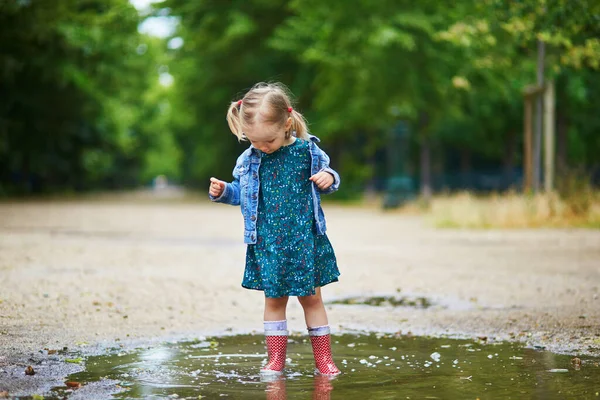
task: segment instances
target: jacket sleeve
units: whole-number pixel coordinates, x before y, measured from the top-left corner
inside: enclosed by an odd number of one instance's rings
[[[227,183],[225,188],[222,194],[218,197],[216,197],[209,195],[210,200],[214,202],[223,203],[238,206],[236,205],[240,205],[240,180],[239,169],[241,166],[241,162],[239,159],[233,171],[233,176],[234,180],[230,183]]]
[[[340,177],[338,173],[329,166],[330,160],[329,156],[314,143],[313,144],[317,152],[319,160],[319,172],[327,172],[331,174],[334,178],[334,182],[328,189],[322,190],[317,188],[318,191],[323,194],[329,194],[334,192],[339,189],[340,181]]]

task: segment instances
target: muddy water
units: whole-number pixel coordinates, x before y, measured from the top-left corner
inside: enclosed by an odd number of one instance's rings
[[[513,343],[489,343],[459,340],[410,337],[384,337],[373,335],[336,335],[333,340],[334,357],[343,374],[333,379],[315,376],[310,344],[303,336],[291,337],[288,347],[288,360],[286,372],[282,377],[266,379],[257,373],[266,356],[262,336],[243,335],[203,339],[184,343],[168,343],[152,347],[87,358],[85,371],[71,376],[69,380],[85,384],[109,379],[117,382],[122,391],[114,395],[115,398],[169,398],[296,399],[341,399],[490,398],[537,399],[600,398],[600,360],[586,357],[573,361],[573,357],[525,348]],[[55,388],[55,394],[64,394],[63,388]]]

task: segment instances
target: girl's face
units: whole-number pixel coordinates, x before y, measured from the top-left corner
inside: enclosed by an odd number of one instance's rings
[[[269,154],[274,152],[283,146],[288,145],[294,142],[295,138],[291,135],[287,139],[285,132],[289,130],[292,122],[291,118],[288,118],[285,125],[279,128],[274,128],[273,124],[256,123],[247,129],[244,133],[253,146],[265,153]]]

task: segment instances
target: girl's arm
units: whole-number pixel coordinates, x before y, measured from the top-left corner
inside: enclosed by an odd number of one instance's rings
[[[314,143],[313,144],[317,152],[319,160],[319,172],[326,172],[332,175],[334,181],[332,185],[326,189],[319,189],[319,192],[323,194],[329,194],[334,192],[339,189],[340,181],[340,177],[338,173],[329,166],[330,160],[329,156]]]
[[[232,183],[226,183],[225,187],[221,195],[217,197],[215,197],[209,194],[210,201],[234,205],[240,205],[240,186],[239,177],[238,166],[237,164],[233,171],[233,175],[234,179]]]

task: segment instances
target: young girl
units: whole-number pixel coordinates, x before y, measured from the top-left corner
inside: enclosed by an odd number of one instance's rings
[[[318,138],[309,134],[303,116],[293,109],[284,85],[258,83],[242,99],[231,104],[227,116],[229,127],[238,140],[248,140],[252,145],[238,157],[233,173],[234,181],[229,183],[211,177],[209,196],[213,201],[241,206],[244,222],[244,241],[247,245],[246,264],[242,286],[249,289],[262,290],[265,296],[264,325],[269,362],[260,370],[264,373],[282,373],[286,359],[287,335],[286,308],[289,296],[297,296],[303,309],[318,372],[324,375],[336,375],[340,373],[331,357],[330,330],[321,295],[321,287],[338,280],[339,272],[334,251],[326,235],[326,224],[319,195],[336,191],[340,183],[339,175],[329,167],[329,157],[317,146]]]

